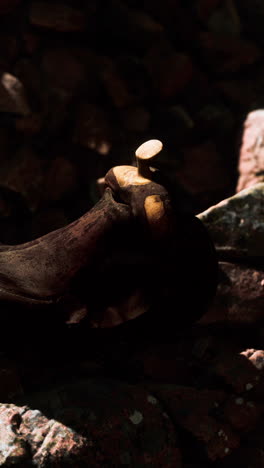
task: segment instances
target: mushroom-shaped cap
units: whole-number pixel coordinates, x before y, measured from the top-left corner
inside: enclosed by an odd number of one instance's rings
[[[117,166],[112,169],[107,173],[106,178],[106,182],[114,191],[130,186],[136,186],[145,185],[151,182],[152,174],[151,165],[155,160],[156,156],[159,154],[163,147],[162,143],[158,140],[149,140],[141,145],[136,151],[137,167],[125,165],[123,166]]]
[[[158,140],[149,140],[141,145],[136,151],[136,156],[138,167],[128,166],[118,166],[111,169],[106,175],[105,179],[106,185],[110,187],[118,200],[129,205],[134,216],[142,222],[151,232],[154,237],[161,237],[169,230],[171,214],[170,198],[166,188],[152,180],[154,162],[157,155],[159,154],[163,147],[162,143]]]
[[[148,141],[144,143],[137,149],[135,154],[136,156],[137,164],[138,168],[138,172],[142,177],[151,178],[151,165],[155,161],[156,157],[163,149],[163,145],[161,141],[154,139]]]

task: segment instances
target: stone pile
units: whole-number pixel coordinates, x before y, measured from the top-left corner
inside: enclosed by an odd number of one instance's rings
[[[264,8],[259,0],[233,0],[162,1],[56,2],[0,1],[1,24],[0,57],[1,70],[0,107],[1,112],[0,231],[2,242],[19,242],[62,225],[89,208],[97,197],[95,180],[116,164],[131,162],[133,150],[144,140],[153,137],[163,140],[168,150],[161,169],[171,174],[171,182],[183,186],[188,196],[188,202],[210,232],[219,258],[219,285],[216,298],[205,316],[189,330],[175,330],[175,339],[139,337],[139,329],[127,327],[127,331],[112,330],[85,337],[83,347],[75,351],[68,340],[51,349],[49,338],[32,351],[20,346],[17,353],[10,333],[10,348],[0,354],[0,466],[46,467],[89,466],[187,468],[264,468],[263,410],[264,372],[264,269],[264,189],[263,168],[264,110],[250,113],[245,123],[238,166],[237,161],[244,118],[249,110],[263,107],[263,67],[262,60]],[[185,314],[184,304],[172,304],[171,314]],[[195,279],[190,271],[190,288]]]
[[[236,160],[240,143],[240,131],[247,111],[263,106],[263,77],[261,20],[264,16],[264,9],[260,2],[207,0],[179,1],[79,1],[13,1],[0,1],[0,113],[1,119],[0,142],[0,242],[17,243],[40,235],[67,223],[92,206],[97,198],[96,178],[103,176],[109,168],[116,164],[131,163],[135,149],[148,138],[157,138],[163,141],[167,151],[161,163],[161,169],[170,177],[172,184],[181,186],[186,192],[188,208],[198,213],[233,193],[236,182]]]

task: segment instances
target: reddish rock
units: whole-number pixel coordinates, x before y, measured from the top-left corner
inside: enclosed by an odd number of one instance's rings
[[[109,466],[144,466],[174,468],[182,468],[180,451],[177,447],[177,438],[173,425],[156,398],[146,390],[138,386],[132,386],[108,380],[90,380],[75,383],[71,386],[66,386],[48,393],[34,394],[28,401],[30,407],[17,407],[13,405],[0,405],[0,429],[1,439],[0,456],[7,456],[7,462],[19,467],[26,457],[35,465],[45,468],[51,465],[59,468],[63,468],[70,463],[75,466],[90,466],[94,467]],[[26,452],[21,450],[25,447],[30,448]],[[49,419],[46,414],[50,415]]]
[[[74,135],[74,142],[97,152],[102,155],[107,155],[111,149],[114,135],[110,120],[106,112],[102,109],[94,105],[87,103],[82,103],[77,111],[76,124]]]
[[[30,22],[35,26],[49,29],[61,32],[76,32],[85,30],[86,20],[85,15],[80,11],[65,4],[59,3],[55,3],[41,2],[35,1],[37,2],[32,2],[30,12]]]
[[[231,109],[226,105],[219,101],[216,102],[204,104],[199,110],[195,117],[196,130],[197,129],[208,136],[212,137],[212,134],[218,137],[225,137],[230,135],[235,123],[235,116]]]
[[[218,8],[212,12],[209,18],[207,23],[209,30],[215,33],[233,37],[239,37],[241,30],[241,21],[234,0],[229,0],[224,2],[220,2],[220,4]]]
[[[254,390],[255,391],[260,384],[261,373],[255,368],[252,365],[245,357],[232,349],[226,349],[223,347],[217,354],[217,355],[212,361],[210,365],[210,371],[215,375],[222,378],[226,384],[230,385],[235,391],[235,392],[240,394],[249,393]],[[247,399],[251,398],[248,395]]]
[[[32,150],[30,147],[23,147],[17,154],[14,159],[7,163],[0,173],[0,183],[1,185],[22,195],[26,200],[29,206],[32,210],[36,209],[42,196],[42,186],[44,178],[44,161],[40,160]]]
[[[238,38],[228,36],[223,36],[206,32],[200,34],[200,45],[202,49],[202,55],[211,69],[222,74],[228,72],[230,73],[239,71],[242,67],[254,64],[257,61],[261,58],[262,53],[260,49],[252,42]]]
[[[262,350],[249,349],[245,351],[240,354],[244,355],[258,370],[263,371],[264,369],[264,351]]]
[[[63,48],[58,49],[54,48],[45,52],[42,59],[42,69],[46,76],[48,82],[51,87],[61,89],[69,92],[73,92],[85,81],[85,64],[82,62],[81,57],[78,57],[78,51],[70,50]]]
[[[220,262],[220,281],[214,302],[208,311],[201,320],[201,323],[223,322],[237,324],[254,324],[263,322],[264,300],[264,272],[253,268],[249,268],[241,265]]]
[[[159,18],[156,19],[141,8],[137,8],[137,5],[132,7],[124,2],[120,2],[108,3],[106,2],[101,13],[98,24],[99,28],[99,35],[103,35],[108,38],[109,43],[112,45],[113,49],[127,46],[128,50],[136,51],[141,53],[149,48],[163,33],[163,28],[159,21]]]
[[[75,166],[69,161],[62,157],[57,157],[52,161],[45,177],[43,188],[43,198],[50,201],[58,201],[64,197],[70,194],[77,186],[77,175]]]
[[[259,405],[253,401],[242,397],[238,397],[234,396],[228,400],[225,404],[223,412],[224,417],[225,421],[228,421],[234,429],[240,432],[247,432],[254,428],[261,417],[261,411]]]
[[[124,110],[122,114],[122,119],[124,126],[128,131],[137,132],[143,132],[147,130],[149,126],[150,120],[150,113],[143,107],[137,106],[135,107],[128,107],[130,108]]]
[[[10,34],[1,34],[0,37],[0,61],[1,69],[7,70],[10,69],[11,63],[12,65],[14,61],[17,57],[19,52],[19,43],[17,39],[14,35]]]
[[[121,108],[129,106],[134,99],[130,94],[127,87],[126,82],[122,78],[113,60],[107,57],[100,58],[99,70],[100,69],[99,74],[106,90],[113,104],[117,108]]]
[[[166,99],[173,97],[185,89],[192,79],[193,77],[194,70],[191,59],[188,55],[175,52],[170,43],[166,41],[160,41],[149,50],[145,58],[146,67],[151,79],[152,85],[155,91],[161,98]]]
[[[192,369],[189,362],[187,353],[181,354],[179,351],[178,345],[172,344],[164,344],[162,345],[156,345],[149,347],[141,353],[137,354],[137,360],[141,363],[144,376],[151,379],[180,384],[185,384],[192,379]]]
[[[26,59],[20,59],[15,66],[15,72],[18,77],[24,85],[28,95],[31,101],[41,110],[46,102],[47,98],[47,84],[46,84],[40,67],[35,64],[32,60]]]
[[[255,80],[249,80],[242,77],[241,79],[231,80],[225,80],[217,81],[214,85],[215,88],[224,99],[230,104],[234,104],[240,108],[244,109],[248,112],[248,108],[252,106],[258,97],[258,91],[256,88],[256,84]]]
[[[239,438],[233,430],[227,423],[218,421],[210,415],[222,402],[225,397],[224,393],[219,391],[199,390],[188,387],[182,387],[170,385],[154,385],[151,387],[153,392],[165,406],[173,418],[177,423],[193,434],[198,441],[202,442],[207,452],[208,458],[214,461],[225,457],[238,447],[240,442]]]
[[[237,186],[237,192],[249,187],[259,182],[264,182],[264,110],[260,110],[249,113],[244,125],[244,130],[240,152],[239,161],[239,178]]]
[[[32,113],[28,116],[18,118],[15,122],[15,126],[17,131],[29,136],[34,135],[39,133],[42,127],[43,123],[43,118],[40,114],[34,113]]]
[[[0,449],[0,463],[2,466],[15,465],[21,466],[29,460],[29,455],[28,446],[26,442],[23,438],[18,432],[19,427],[22,419],[22,415],[26,409],[24,406],[19,408],[12,404],[8,405],[0,404],[0,438],[1,442]]]
[[[38,36],[37,35],[30,32],[26,32],[23,36],[23,46],[26,53],[30,55],[35,54],[39,46],[40,40]]]
[[[185,148],[182,149],[183,159],[180,164],[180,168],[175,170],[176,178],[185,189],[194,196],[198,196],[204,194],[216,194],[225,190],[228,181],[225,170],[216,147],[213,141],[208,141],[199,145]]]
[[[248,447],[244,446],[245,447],[241,447],[231,454],[228,458],[224,460],[224,463],[220,465],[220,468],[232,468],[236,467],[243,468],[263,468],[264,464],[264,460],[263,449],[259,448],[252,447]]]
[[[9,113],[22,115],[26,116],[30,114],[31,111],[26,97],[24,87],[21,81],[13,75],[6,73],[2,73],[0,80],[0,112],[5,113]]]

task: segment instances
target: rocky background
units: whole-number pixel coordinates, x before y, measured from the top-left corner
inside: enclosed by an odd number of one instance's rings
[[[24,349],[23,343],[13,343],[10,329],[10,350],[0,350],[0,466],[38,467],[95,466],[115,467],[232,468],[261,468],[264,464],[263,412],[264,368],[263,340],[264,280],[263,264],[264,250],[264,142],[263,42],[264,8],[260,0],[126,1],[39,1],[0,0],[0,242],[14,244],[31,239],[66,224],[88,210],[99,197],[96,180],[115,164],[131,164],[136,147],[149,138],[162,139],[166,150],[160,168],[174,185],[179,187],[182,204],[205,223],[215,243],[220,263],[219,286],[215,302],[197,325],[186,331],[175,330],[175,340],[139,341],[137,335],[127,338],[114,331],[91,336],[79,354],[68,343],[50,350],[49,339],[37,349]]]

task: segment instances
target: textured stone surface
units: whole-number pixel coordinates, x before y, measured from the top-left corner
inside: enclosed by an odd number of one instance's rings
[[[208,141],[200,145],[184,148],[183,149],[183,161],[178,171],[176,168],[177,178],[183,187],[190,193],[198,197],[202,195],[202,193],[216,193],[222,190],[229,180],[224,175],[224,167],[220,159],[216,147],[212,141]],[[202,165],[204,169],[202,176],[200,173],[199,169]]]
[[[214,302],[211,306],[208,311],[202,319],[203,323],[211,323],[216,321],[229,323],[244,324],[264,323],[264,271],[232,263],[220,262],[220,280],[216,296]]]
[[[41,393],[33,395],[27,399],[30,406],[0,405],[0,420],[1,440],[0,455],[2,459],[17,466],[25,460],[39,467],[57,466],[62,468],[68,464],[99,467],[103,465],[108,466],[148,466],[159,467],[159,466],[180,468],[182,464],[175,431],[171,422],[164,412],[157,399],[144,389],[108,380],[90,380],[59,388],[51,392]]]
[[[264,245],[263,241],[264,233],[264,206],[263,202],[264,192],[264,184],[260,183],[248,188],[210,208],[198,216],[201,221],[206,225],[217,248],[227,256],[239,258],[255,257],[264,258]]]
[[[9,73],[2,73],[0,80],[0,111],[3,112],[27,116],[31,111],[25,95],[24,87],[22,83],[18,78],[13,75]]]
[[[42,196],[39,189],[42,187],[44,176],[43,172],[44,166],[44,162],[35,155],[31,148],[26,147],[22,147],[18,152],[15,158],[11,161],[9,160],[2,169],[0,176],[0,182],[2,186],[19,193],[24,196],[27,201],[30,208],[34,210],[37,206],[39,201]]]
[[[251,65],[260,59],[261,55],[261,51],[254,43],[227,35],[207,33],[202,33],[200,37],[204,58],[209,66],[213,71],[221,74],[227,72],[236,72],[246,65]]]
[[[71,32],[82,31],[85,27],[85,17],[82,12],[65,4],[59,3],[54,3],[50,4],[47,2],[33,2],[31,6],[30,16],[30,20],[33,25],[62,32]]]
[[[223,393],[215,391],[210,391],[206,390],[202,391],[186,387],[178,387],[170,385],[160,386],[153,387],[153,391],[166,406],[170,414],[176,422],[192,433],[197,439],[203,443],[206,449],[209,459],[214,460],[224,457],[239,446],[239,437],[233,431],[226,422],[221,422],[214,418],[210,414],[217,405],[221,404],[225,397]]]
[[[264,110],[259,110],[249,114],[245,122],[244,127],[242,146],[241,147],[239,161],[239,177],[237,187],[237,192],[254,185],[259,182],[264,182]]]

